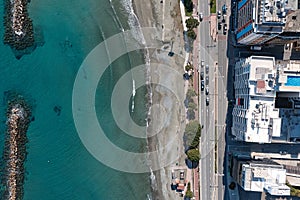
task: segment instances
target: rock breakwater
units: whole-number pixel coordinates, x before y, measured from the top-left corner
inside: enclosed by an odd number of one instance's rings
[[[4,163],[2,173],[2,185],[4,186],[4,190],[2,193],[1,199],[12,200],[21,200],[23,197],[23,186],[24,182],[25,170],[24,163],[26,159],[26,148],[27,138],[26,133],[30,123],[31,119],[31,109],[25,101],[24,99],[18,96],[18,97],[8,102],[8,106],[6,114],[7,118],[6,124],[7,128],[5,136],[5,144],[3,154],[3,159]]]

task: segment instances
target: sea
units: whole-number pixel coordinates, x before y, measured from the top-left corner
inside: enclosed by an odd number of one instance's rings
[[[75,127],[72,112],[72,94],[75,77],[82,63],[91,50],[106,39],[125,30],[129,30],[133,25],[137,25],[136,21],[132,20],[132,6],[130,0],[47,0],[39,1],[31,0],[27,7],[34,26],[39,33],[39,39],[42,43],[32,53],[25,55],[20,59],[16,59],[14,53],[9,46],[0,43],[0,117],[1,121],[0,132],[0,151],[3,150],[5,127],[6,94],[10,92],[21,94],[32,106],[34,119],[31,123],[27,133],[28,140],[27,147],[27,157],[25,165],[24,200],[123,200],[136,200],[151,199],[150,173],[129,173],[116,170],[106,166],[91,155],[82,143]],[[124,134],[114,121],[110,107],[110,98],[115,84],[122,75],[134,67],[145,62],[142,52],[136,51],[122,56],[112,63],[106,71],[104,76],[98,84],[95,99],[96,110],[99,123],[103,125],[107,137],[116,145],[129,151],[136,152],[144,152],[148,143],[143,139],[138,139]],[[133,120],[144,127],[147,115],[147,88],[143,87],[134,91],[134,99],[127,104]],[[130,80],[126,84],[133,88],[134,81]],[[2,0],[0,7],[4,14],[4,5]],[[3,26],[0,30],[0,35],[3,36],[4,29]],[[3,25],[3,15],[0,20]],[[89,123],[87,119],[86,123],[87,127]]]

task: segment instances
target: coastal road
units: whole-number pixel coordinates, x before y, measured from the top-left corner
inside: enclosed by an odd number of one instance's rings
[[[215,116],[215,109],[214,111],[215,103],[215,85],[216,83],[214,78],[216,69],[215,67],[215,63],[217,59],[217,50],[216,43],[212,39],[210,35],[210,14],[209,1],[203,0],[198,0],[198,11],[203,14],[203,21],[199,23],[198,36],[200,41],[199,48],[199,63],[201,66],[201,61],[204,60],[204,67],[200,67],[200,72],[203,72],[204,74],[205,87],[209,87],[209,93],[210,94],[206,95],[204,90],[200,92],[199,104],[199,115],[200,123],[203,127],[201,137],[201,142],[200,147],[201,151],[200,170],[201,171],[200,178],[200,199],[204,199],[207,200],[212,199],[216,199],[214,195],[214,184],[215,180],[214,161],[215,132],[215,126],[214,122]],[[206,98],[209,97],[209,105],[206,104]],[[208,65],[208,71],[206,71],[206,65]],[[206,77],[208,78],[208,82],[206,84]]]

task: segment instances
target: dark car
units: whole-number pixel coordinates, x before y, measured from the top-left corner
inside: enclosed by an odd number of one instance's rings
[[[221,30],[222,26],[222,23],[220,22],[218,22],[218,30]]]
[[[206,106],[210,105],[209,104],[209,97],[207,95],[206,100]]]
[[[204,72],[201,72],[200,75],[200,79],[203,80],[204,80]]]
[[[227,24],[224,24],[223,29],[223,34],[226,35],[227,31]]]
[[[206,74],[210,73],[209,72],[209,66],[207,64],[205,70],[206,70]]]
[[[227,7],[225,3],[222,7],[222,12],[223,16],[226,16],[227,12]]]
[[[207,86],[209,83],[209,76],[206,76],[206,80],[205,81]]]
[[[202,80],[201,83],[201,91],[204,91],[204,80]]]

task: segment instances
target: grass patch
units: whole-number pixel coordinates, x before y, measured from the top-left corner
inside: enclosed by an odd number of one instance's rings
[[[216,13],[216,0],[211,0],[210,3],[210,13]]]
[[[300,197],[300,189],[295,187],[294,187],[287,182],[287,186],[290,187],[290,194],[291,196],[295,196]]]

